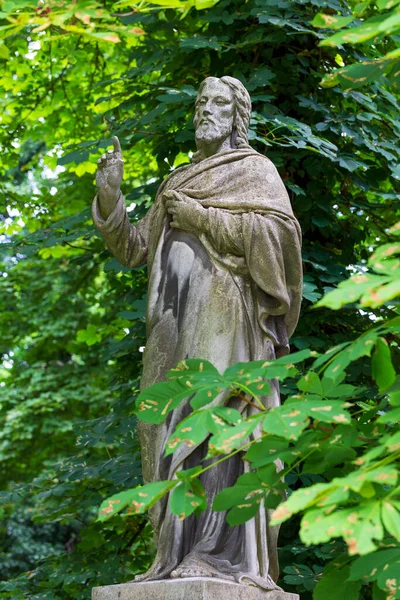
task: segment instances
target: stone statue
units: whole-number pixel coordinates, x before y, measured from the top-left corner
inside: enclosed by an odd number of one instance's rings
[[[197,150],[191,163],[174,170],[160,186],[154,203],[144,218],[135,225],[130,224],[120,188],[123,175],[123,161],[119,141],[114,137],[114,152],[100,157],[97,175],[98,194],[93,203],[93,219],[112,253],[126,267],[148,264],[149,284],[147,307],[147,342],[143,358],[142,389],[164,379],[167,371],[187,357],[207,359],[222,372],[235,362],[268,359],[288,353],[288,340],[297,325],[302,289],[300,228],[293,214],[287,192],[272,161],[250,148],[247,137],[251,110],[250,96],[240,81],[231,77],[208,77],[201,84],[196,102],[194,120]],[[262,509],[257,517],[241,526],[229,527],[223,514],[209,510],[181,521],[168,509],[168,498],[157,503],[150,515],[158,548],[156,559],[148,572],[140,577],[141,581],[188,578],[215,578],[254,585],[265,590],[278,589],[277,530],[269,525],[268,512]],[[172,456],[164,457],[165,444],[177,425],[190,411],[190,404],[183,402],[162,425],[139,424],[144,480],[148,482],[173,478],[177,470],[198,466],[205,456],[205,444],[190,448],[182,447]],[[214,497],[223,487],[232,486],[246,468],[239,454],[201,475],[210,506]],[[279,405],[279,388],[272,384],[272,394],[263,399],[267,407]],[[233,405],[245,414],[254,409],[238,397]]]

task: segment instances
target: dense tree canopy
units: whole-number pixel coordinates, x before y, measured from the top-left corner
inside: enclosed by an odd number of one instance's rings
[[[279,447],[288,466],[286,481],[293,492],[280,519],[292,518],[281,529],[280,546],[283,586],[307,598],[400,599],[399,567],[400,555],[400,498],[394,473],[399,456],[398,420],[399,384],[393,368],[398,362],[398,245],[393,243],[400,212],[398,57],[398,2],[357,3],[335,0],[213,0],[146,2],[69,2],[4,0],[0,17],[0,96],[1,296],[0,489],[1,599],[88,600],[91,586],[127,581],[147,567],[154,553],[150,528],[143,514],[97,521],[98,508],[107,498],[138,485],[141,480],[134,412],[145,336],[146,269],[127,270],[111,257],[89,220],[97,158],[117,134],[122,144],[126,168],[123,189],[133,222],[143,217],[162,178],[194,152],[192,113],[197,86],[206,75],[232,75],[245,83],[253,99],[250,143],[275,163],[290,193],[293,208],[303,230],[304,290],[302,317],[292,342],[296,365],[282,378],[282,396],[292,402],[293,391],[321,396],[325,352],[329,347],[347,343],[349,361],[337,349],[332,366],[347,379],[330,377],[339,386],[353,386],[332,399],[344,398],[348,406],[339,408],[345,420],[337,423],[304,412],[294,440],[264,437],[264,453]],[[336,497],[337,534],[325,538],[299,527],[301,512],[319,508],[301,500],[301,489],[313,485],[315,503],[346,485],[351,491],[350,498]],[[340,520],[350,510],[365,528],[375,527],[365,544],[367,555],[350,542]],[[383,523],[361,516],[369,501],[379,503]],[[365,463],[373,474],[361,488],[351,479]],[[255,474],[267,466],[249,449]],[[321,376],[301,379],[309,368]],[[314,454],[306,456],[310,443],[317,444]],[[345,283],[352,273],[362,278]],[[290,453],[297,452],[301,460],[292,461]],[[314,352],[322,355],[313,363]]]

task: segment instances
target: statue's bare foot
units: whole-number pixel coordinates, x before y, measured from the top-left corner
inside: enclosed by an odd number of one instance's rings
[[[171,572],[171,578],[177,579],[180,578],[192,578],[207,577],[209,578],[214,576],[211,570],[207,569],[207,567],[203,566],[185,566],[183,565]]]

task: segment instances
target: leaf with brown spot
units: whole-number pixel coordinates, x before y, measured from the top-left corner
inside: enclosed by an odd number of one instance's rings
[[[294,406],[286,404],[284,405],[270,410],[265,417],[263,423],[263,430],[267,433],[273,434],[288,439],[297,439],[309,423],[309,420],[306,413],[303,408],[303,403],[301,402],[296,403],[296,410],[294,411]],[[293,411],[300,417],[294,421],[293,421]]]
[[[243,445],[254,430],[260,423],[264,417],[263,413],[255,415],[219,433],[212,436],[209,443],[209,456],[217,454],[226,454]]]
[[[382,501],[382,520],[385,527],[388,532],[396,539],[400,542],[400,514],[393,504],[388,501]]]
[[[179,516],[179,519],[182,520],[194,513],[198,514],[206,509],[207,505],[206,496],[203,486],[197,479],[189,479],[180,482],[175,488],[171,495],[170,501],[169,505],[172,513]]]
[[[97,521],[105,521],[109,519],[124,510],[125,510],[124,516],[131,514],[136,514],[143,513],[156,503],[161,498],[168,493],[171,489],[177,485],[177,481],[159,481],[125,491],[115,495],[103,501],[99,509]]]

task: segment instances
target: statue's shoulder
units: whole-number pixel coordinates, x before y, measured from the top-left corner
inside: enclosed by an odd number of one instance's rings
[[[255,150],[252,150],[244,160],[255,161],[255,163],[259,165],[261,169],[262,168],[266,168],[275,167],[274,163],[266,156],[265,155],[260,153]]]
[[[263,175],[269,174],[278,175],[278,171],[276,167],[272,161],[266,156],[254,150],[252,150],[247,156],[243,157],[244,164],[246,169],[251,169],[254,174]]]

